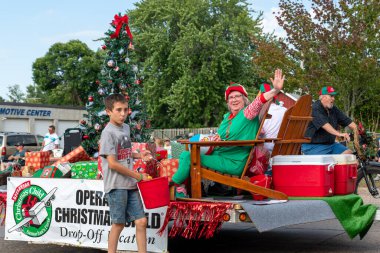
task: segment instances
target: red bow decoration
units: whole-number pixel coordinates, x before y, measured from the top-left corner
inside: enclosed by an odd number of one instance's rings
[[[121,29],[124,23],[125,25],[126,23],[126,27],[125,28],[128,35],[131,41],[133,38],[133,37],[129,27],[128,24],[129,17],[127,15],[121,16],[120,16],[116,14],[114,17],[114,19],[111,24],[115,26],[116,28],[115,32],[112,34],[111,34],[110,38],[113,39],[118,37]]]

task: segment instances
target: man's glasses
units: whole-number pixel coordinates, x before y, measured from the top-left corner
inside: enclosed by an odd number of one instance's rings
[[[229,95],[228,100],[238,99],[242,97],[244,95],[236,95],[234,96],[230,96]]]

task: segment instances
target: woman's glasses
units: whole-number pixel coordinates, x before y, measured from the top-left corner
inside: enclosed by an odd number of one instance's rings
[[[241,95],[230,96],[229,95],[228,100],[232,100],[241,98],[243,95],[239,94]]]

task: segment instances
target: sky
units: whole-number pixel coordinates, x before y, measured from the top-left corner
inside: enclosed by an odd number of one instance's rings
[[[93,41],[99,38],[103,37],[104,33],[110,28],[110,24],[113,19],[114,15],[120,13],[124,14],[126,10],[134,9],[134,4],[139,0],[65,0],[61,1],[53,0],[39,0],[35,1],[25,0],[17,0],[13,1],[5,1],[0,9],[0,96],[8,100],[8,86],[12,86],[18,84],[23,92],[26,93],[26,86],[33,84],[32,75],[32,64],[38,58],[43,57],[54,43],[60,42],[65,43],[71,40],[77,39],[87,44],[95,52],[101,45],[101,41]],[[254,10],[259,11],[263,11],[263,28],[264,32],[274,32],[276,35],[283,36],[284,32],[278,25],[272,13],[274,10],[278,10],[278,4],[279,0],[248,0]]]

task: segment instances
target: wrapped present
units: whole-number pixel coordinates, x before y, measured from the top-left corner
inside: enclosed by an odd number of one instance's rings
[[[22,170],[22,176],[25,177],[31,177],[35,172],[35,168],[32,166],[23,166],[21,170]]]
[[[80,146],[78,147],[51,165],[56,166],[60,163],[68,162],[73,163],[80,161],[87,161],[91,160],[89,156],[86,152],[82,146]]]
[[[36,169],[44,168],[46,166],[50,164],[50,152],[48,151],[39,151],[37,152],[26,152],[25,155],[25,166],[32,166]]]
[[[77,179],[96,179],[98,174],[98,162],[96,161],[85,161],[83,162],[77,162],[73,164],[72,163],[71,172],[71,177]]]
[[[136,171],[140,173],[145,173],[149,175],[153,178],[157,178],[159,176],[158,167],[159,165],[157,161],[156,160],[152,160],[145,162],[141,159],[134,159],[134,164],[133,168],[135,172]]]
[[[37,170],[34,174],[33,177],[36,178],[60,178],[62,177],[62,173],[57,167],[53,166],[47,166],[42,169]]]
[[[142,143],[132,142],[132,152],[137,153],[139,153],[143,151],[149,150],[152,154],[155,154],[156,152],[156,148],[154,143]]]
[[[72,164],[68,162],[65,162],[58,164],[57,167],[62,173],[62,177],[66,177],[64,178],[70,177],[71,173],[71,168]]]
[[[162,177],[167,176],[169,180],[170,181],[172,177],[177,170],[179,165],[179,160],[177,159],[165,159],[161,161],[160,160],[159,171],[159,176]]]
[[[102,162],[101,156],[99,156],[97,157],[98,165],[98,170],[97,179],[103,179],[103,175]]]

